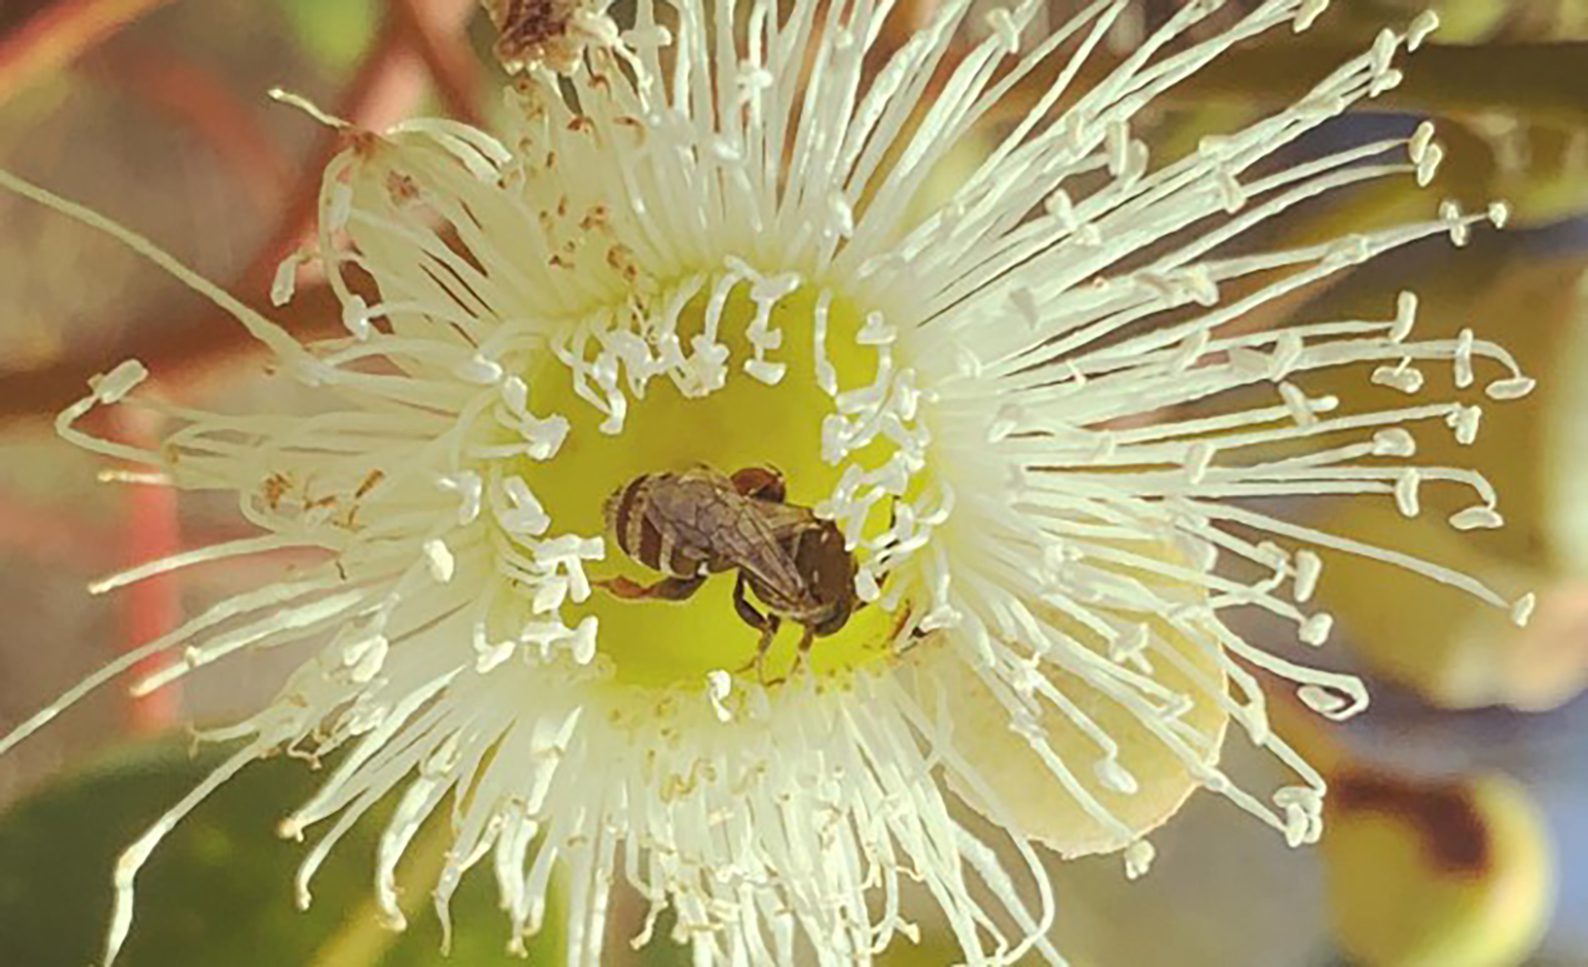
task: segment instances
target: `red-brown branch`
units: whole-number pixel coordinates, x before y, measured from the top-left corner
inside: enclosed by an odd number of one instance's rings
[[[291,183],[291,163],[256,121],[256,107],[236,97],[210,73],[169,50],[150,51],[127,49],[85,59],[88,76],[109,82],[118,92],[123,92],[168,115],[194,133],[225,165],[263,218],[273,217]]]
[[[129,567],[177,554],[182,547],[176,490],[162,486],[130,486],[121,491],[127,524],[122,536],[122,566]],[[181,585],[177,573],[162,573],[138,582],[122,591],[119,602],[121,650],[131,651],[170,632],[182,621]],[[169,686],[145,696],[128,699],[123,706],[126,728],[133,735],[159,734],[176,725],[182,698],[179,687]],[[159,416],[150,410],[119,406],[109,411],[113,435],[141,448],[158,447],[160,435]],[[134,675],[156,671],[165,661],[155,656],[135,666]]]
[[[212,307],[197,308],[186,298],[177,306],[165,306],[119,329],[127,335],[110,342],[87,343],[70,355],[35,370],[0,374],[0,420],[54,413],[83,394],[87,379],[134,355],[145,362],[157,378],[170,384],[188,380],[205,367],[257,348],[240,326]],[[239,297],[303,339],[334,332],[340,317],[337,303],[323,286],[303,286],[290,306],[278,310],[268,305],[267,292],[278,262],[299,246],[316,219],[321,170],[343,145],[343,134],[327,130],[284,202],[275,228],[231,287]],[[408,28],[396,17],[390,18],[332,112],[360,127],[380,131],[405,117],[429,86],[425,59],[408,43]],[[430,29],[458,34],[475,8],[475,0],[430,0],[426,5]]]
[[[377,38],[333,112],[362,129],[381,130],[402,120],[426,91],[430,77],[424,58],[409,42],[409,26],[399,16],[389,16]],[[268,285],[280,260],[297,248],[315,221],[321,177],[324,167],[343,148],[342,137],[330,131],[301,169],[302,174],[281,214],[277,229],[261,248],[238,283],[245,292],[262,291]],[[429,22],[436,30],[460,31],[475,7],[474,0],[428,0]]]
[[[0,103],[37,76],[66,65],[129,23],[166,4],[171,0],[60,0],[42,9],[0,40]]]
[[[473,2],[450,5],[432,0],[389,0],[389,16],[424,63],[449,114],[472,124],[478,124],[483,83],[479,63],[464,39],[463,27],[475,6]]]

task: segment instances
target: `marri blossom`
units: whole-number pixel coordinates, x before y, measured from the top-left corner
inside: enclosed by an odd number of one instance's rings
[[[275,295],[286,301],[300,268],[323,273],[341,301],[347,335],[306,347],[125,231],[5,175],[4,184],[116,232],[216,300],[270,348],[278,374],[319,389],[316,414],[198,412],[134,394],[144,370],[128,362],[60,418],[61,433],[177,488],[231,492],[259,535],[153,562],[103,582],[100,591],[179,567],[286,548],[318,551],[322,563],[219,604],[91,680],[0,744],[1,751],[135,659],[164,654],[169,664],[134,687],[150,691],[243,650],[314,640],[323,646],[255,716],[207,735],[237,743],[230,759],[130,847],[117,866],[111,959],[130,929],[135,876],[165,834],[207,795],[257,758],[285,750],[327,761],[328,779],[280,825],[288,838],[313,837],[296,888],[307,905],[314,872],[342,835],[390,792],[398,800],[376,856],[376,894],[394,928],[405,922],[393,874],[423,823],[446,824],[452,839],[433,897],[441,919],[463,875],[495,876],[514,943],[563,916],[570,964],[598,963],[612,891],[632,889],[651,904],[642,944],[665,909],[698,964],[861,963],[913,928],[902,905],[932,902],[972,964],[1062,959],[1047,938],[1056,910],[1039,845],[1066,855],[1121,850],[1133,876],[1153,859],[1146,837],[1197,786],[1219,793],[1301,845],[1319,836],[1324,779],[1269,729],[1254,668],[1291,683],[1318,713],[1343,719],[1367,702],[1359,681],[1272,656],[1229,628],[1227,610],[1257,607],[1292,623],[1301,642],[1323,645],[1331,618],[1308,607],[1323,547],[1389,560],[1460,586],[1525,620],[1530,601],[1507,602],[1458,573],[1290,522],[1246,498],[1333,495],[1391,501],[1414,515],[1425,484],[1471,488],[1456,528],[1498,526],[1495,495],[1476,473],[1415,464],[1415,432],[1477,433],[1478,407],[1419,394],[1428,364],[1503,400],[1531,388],[1504,350],[1477,337],[1419,342],[1411,293],[1380,320],[1315,321],[1244,332],[1252,309],[1393,247],[1504,218],[1500,207],[1270,252],[1246,240],[1299,203],[1379,178],[1431,179],[1441,152],[1429,129],[1285,166],[1271,159],[1311,128],[1399,82],[1394,59],[1435,25],[1426,15],[1334,71],[1299,102],[1170,160],[1156,161],[1131,125],[1162,94],[1234,45],[1275,29],[1305,29],[1325,3],[1270,0],[1211,36],[1188,33],[1220,4],[1192,1],[1088,87],[1077,81],[1127,2],[1098,2],[1047,36],[1028,29],[1036,3],[986,13],[984,38],[946,62],[971,4],[951,1],[895,51],[878,50],[888,3],[638,2],[633,22],[616,22],[599,3],[497,4],[504,51],[524,68],[500,132],[422,120],[381,133],[355,131],[325,174],[317,245],[283,266]],[[608,496],[643,474],[776,467],[796,504],[841,527],[858,569],[853,594],[866,605],[784,682],[742,671],[758,636],[736,615],[726,574],[684,602],[618,600],[602,581],[657,577],[618,548],[602,514]],[[160,409],[174,427],[158,450],[139,450],[86,435],[80,418],[111,404]],[[1404,408],[1368,412],[1305,390],[1306,373],[1338,366],[1406,391]],[[1013,120],[947,200],[921,210],[927,178],[995,110]],[[1277,790],[1245,790],[1217,767],[1228,724],[1296,775]],[[790,666],[798,627],[777,638],[770,665]],[[955,796],[991,821],[968,828]]]

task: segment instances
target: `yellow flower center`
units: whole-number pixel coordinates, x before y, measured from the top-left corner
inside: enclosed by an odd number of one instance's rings
[[[602,433],[603,414],[577,393],[571,369],[549,356],[540,372],[530,374],[530,409],[538,415],[561,414],[571,422],[568,437],[554,459],[518,468],[550,516],[553,533],[603,534],[607,559],[589,567],[594,581],[621,575],[646,586],[665,576],[628,555],[608,528],[602,507],[609,496],[641,475],[707,466],[728,475],[747,467],[775,468],[786,479],[787,502],[811,508],[831,495],[847,462],[876,467],[893,451],[890,442],[874,442],[834,467],[822,459],[822,421],[836,410],[834,400],[818,383],[813,328],[818,293],[802,288],[780,299],[771,309],[771,328],[782,331],[783,343],[767,357],[788,366],[781,380],[772,386],[744,372],[743,363],[754,356],[745,329],[757,311],[742,284],[722,311],[718,340],[730,351],[725,385],[709,394],[689,398],[666,376],[651,379],[640,398],[631,397],[621,433]],[[587,601],[563,606],[564,620],[571,626],[591,614],[599,619],[599,652],[614,664],[619,683],[644,687],[699,686],[711,670],[738,671],[755,657],[761,633],[738,615],[732,599],[735,573],[712,574],[687,601],[625,600],[598,586]],[[895,618],[876,604],[859,608],[838,632],[815,640],[809,666],[820,676],[834,676],[886,657]],[[825,358],[834,367],[840,391],[870,385],[878,375],[879,353],[856,342],[864,315],[835,298],[829,308]],[[803,628],[785,619],[764,665],[768,680],[783,677],[792,665]],[[703,328],[709,287],[681,312],[676,333],[685,348]],[[887,527],[888,509],[884,503],[868,519],[869,534]],[[749,600],[764,614],[768,609],[751,595]]]

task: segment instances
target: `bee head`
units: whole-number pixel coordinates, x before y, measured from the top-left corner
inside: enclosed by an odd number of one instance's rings
[[[841,630],[848,621],[854,610],[854,598],[846,596],[838,600],[832,601],[824,611],[824,616],[818,621],[809,626],[816,637],[825,637],[834,634]]]

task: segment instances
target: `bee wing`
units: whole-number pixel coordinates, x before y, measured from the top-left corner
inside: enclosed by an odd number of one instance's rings
[[[793,603],[808,604],[811,596],[792,556],[783,543],[793,535],[820,524],[820,520],[804,508],[756,500],[751,502],[754,511],[742,516],[739,522],[738,539],[733,542],[735,563],[771,591]]]
[[[756,500],[757,515],[770,529],[775,537],[781,541],[803,531],[820,527],[821,521],[808,508],[787,504]]]

